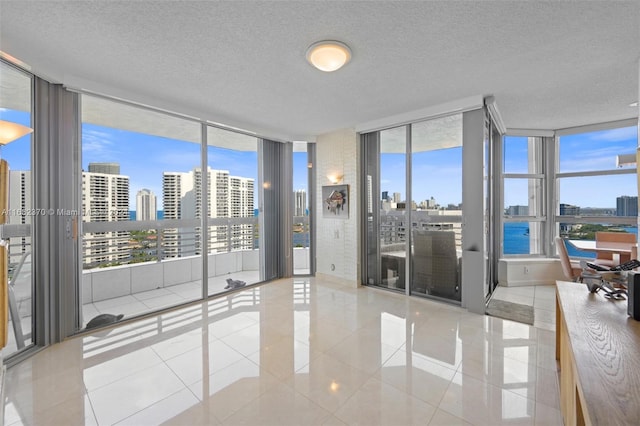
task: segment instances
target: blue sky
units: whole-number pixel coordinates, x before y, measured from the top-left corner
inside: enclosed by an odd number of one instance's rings
[[[200,145],[198,144],[83,123],[83,169],[87,170],[89,162],[118,162],[121,166],[121,173],[130,177],[130,197],[131,209],[135,209],[135,194],[139,189],[148,188],[158,196],[158,208],[162,209],[162,171],[187,172],[200,165]],[[615,169],[615,155],[634,153],[637,146],[637,128],[630,127],[560,137],[560,172]],[[418,202],[434,197],[440,205],[459,204],[462,199],[462,149],[458,147],[441,150],[416,153],[412,158],[413,173],[412,177],[413,199]],[[561,202],[586,207],[615,207],[615,198],[622,195],[637,195],[637,180],[635,174],[605,177],[567,178],[561,180]],[[215,169],[228,170],[233,175],[257,179],[257,153],[208,147],[208,165]],[[381,159],[381,191],[400,192],[405,200],[406,158],[405,154],[382,154]],[[527,138],[506,137],[504,170],[511,173],[522,173],[527,171]],[[12,170],[30,170],[30,159],[25,153],[29,152],[30,140],[28,136],[3,147],[0,155],[9,161]],[[526,205],[528,193],[525,179],[505,183],[505,205]],[[307,189],[307,153],[294,153],[294,189]],[[0,109],[0,118],[30,126],[30,119],[27,113]]]
[[[199,144],[89,124],[82,124],[82,169],[87,171],[89,162],[114,162],[120,164],[121,174],[130,177],[130,208],[135,211],[135,196],[138,190],[145,188],[152,190],[158,198],[158,209],[162,210],[162,175],[163,171],[186,172],[200,166],[200,148]],[[238,151],[214,147],[208,147],[208,165],[213,169],[228,170],[231,175],[255,179],[257,187],[257,152]],[[30,152],[30,137],[26,136],[3,147],[1,152],[2,158],[7,159],[12,170],[30,170],[30,158],[26,153]],[[294,168],[294,189],[308,190],[307,181],[307,152],[293,154]],[[0,118],[30,126],[30,114],[18,111],[0,110]],[[255,195],[255,208],[257,208],[257,194],[256,190]]]
[[[162,185],[162,171],[187,172],[200,165],[200,144],[181,141],[117,129],[112,129],[89,124],[83,124],[83,169],[87,171],[89,162],[119,162],[121,167],[121,174],[129,176],[131,193],[130,198],[131,209],[135,210],[135,194],[139,189],[147,188],[153,191],[158,198],[158,208],[161,209]],[[231,175],[254,179],[256,187],[258,183],[257,151],[240,151],[208,146],[208,164],[212,169],[229,171]],[[307,189],[307,153],[294,153],[294,189]],[[254,208],[258,208],[257,199],[259,193],[255,190]]]
[[[561,136],[559,145],[560,173],[609,170],[616,169],[616,155],[635,153],[638,145],[637,136],[637,127],[630,127]],[[560,179],[560,202],[584,207],[615,208],[617,196],[627,195],[636,196],[638,192],[636,174],[622,175],[564,178]],[[505,142],[505,157],[504,170],[509,173],[527,173],[527,137],[506,137]],[[512,205],[527,205],[528,190],[526,180],[514,179],[510,182],[505,182],[505,207]]]
[[[418,203],[434,197],[437,203],[444,206],[461,203],[462,199],[462,147],[457,147],[440,150],[415,153],[412,157],[412,199]],[[388,191],[391,198],[394,192],[400,192],[402,200],[405,200],[406,166],[406,154],[382,154],[380,164],[381,176],[380,191]]]

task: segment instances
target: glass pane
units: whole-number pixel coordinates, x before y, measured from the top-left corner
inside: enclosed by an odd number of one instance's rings
[[[258,216],[258,193],[255,189],[258,171],[257,138],[209,126],[207,130],[208,152],[209,195],[209,232],[208,253],[209,295],[233,290],[246,285],[260,282],[259,259]]]
[[[505,136],[503,144],[503,172],[509,174],[538,174],[543,172],[542,161],[542,139],[535,137],[523,137]]]
[[[541,241],[541,236],[543,233],[544,222],[506,222],[503,226],[503,255],[541,254],[543,253]]]
[[[509,179],[504,179],[504,214],[507,216],[533,216],[537,217],[542,215],[543,209],[542,203],[543,199],[543,179],[523,179],[511,178]]]
[[[406,126],[380,131],[380,177],[381,201],[379,238],[380,242],[380,262],[381,280],[375,285],[401,290],[405,289],[406,273],[406,251],[405,244],[407,235],[406,210],[407,206],[406,191]]]
[[[307,143],[294,143],[293,162],[293,191],[294,207],[293,230],[293,248],[294,274],[305,275],[310,273],[310,250],[309,208],[310,204],[308,198],[308,175],[309,169],[308,164]]]
[[[0,185],[5,195],[0,198],[7,201],[1,206],[0,223],[3,228],[3,235],[9,235],[6,246],[0,248],[1,266],[7,274],[9,287],[9,314],[8,337],[4,351],[5,357],[31,345],[33,341],[33,312],[34,300],[32,274],[31,218],[36,212],[32,199],[31,148],[33,134],[28,134],[1,147],[1,161],[6,164],[8,171],[8,182],[0,178]],[[32,108],[31,102],[32,84],[31,77],[3,63],[0,63],[0,119],[22,125],[31,128]]]
[[[132,316],[198,299],[202,296],[201,277],[202,256],[199,203],[201,190],[199,173],[201,161],[200,124],[140,108],[90,96],[82,95],[82,209],[83,231],[83,283],[82,296],[84,325],[99,314]]]
[[[607,264],[607,262],[602,262],[599,260],[605,260],[614,262],[606,266],[613,266],[621,262],[627,261],[631,259],[630,254],[626,253],[596,253],[595,249],[601,245],[606,247],[606,242],[602,243],[600,241],[610,239],[607,235],[615,235],[614,239],[633,243],[637,242],[637,224],[616,224],[609,222],[603,221],[599,223],[559,223],[560,235],[568,240],[566,245],[568,253],[571,257],[592,258],[598,258],[599,263]],[[618,237],[619,234],[632,234],[625,237]],[[581,245],[586,245],[588,250],[581,250]]]
[[[571,172],[605,170],[610,170],[618,168],[619,164],[617,160],[619,155],[631,155],[634,159],[638,143],[638,131],[636,126],[561,136],[559,140],[559,172]],[[635,163],[620,164],[620,167],[635,168]]]
[[[637,216],[637,180],[635,174],[627,174],[623,175],[591,176],[564,178],[559,178],[559,194],[560,214],[590,216],[612,216],[633,217]]]
[[[461,277],[462,235],[461,231],[462,207],[462,115],[454,115],[412,125],[412,171],[413,217],[411,226],[413,234],[412,275],[412,293],[423,294],[459,301],[461,297]]]

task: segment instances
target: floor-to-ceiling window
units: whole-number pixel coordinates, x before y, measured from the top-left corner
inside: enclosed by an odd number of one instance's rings
[[[366,275],[362,281],[368,284],[410,293],[459,302],[461,297],[462,221],[462,153],[463,149],[462,114],[455,114],[363,135],[363,176],[366,193],[364,199],[365,261]]]
[[[460,301],[462,241],[462,115],[459,114],[412,124],[411,129],[411,180],[412,200],[411,204],[412,254],[412,277],[411,284],[413,293]]]
[[[260,244],[258,221],[258,199],[259,193],[257,189],[258,175],[258,138],[209,126],[207,130],[208,206],[208,251],[209,255],[208,268],[209,282],[208,289],[209,295],[236,289],[261,280],[259,256]]]
[[[557,143],[556,192],[555,223],[556,235],[573,240],[595,240],[595,232],[620,232],[637,234],[638,200],[636,153],[638,146],[638,128],[636,122],[627,122],[602,126],[595,126],[558,132]],[[572,245],[567,244],[569,254],[573,256],[593,257],[595,253],[576,250]]]
[[[311,273],[310,251],[311,241],[310,222],[309,217],[311,204],[309,200],[310,194],[309,176],[310,164],[306,142],[294,142],[293,147],[293,200],[294,204],[293,219],[293,250],[294,274],[299,275],[307,275]]]
[[[3,164],[0,179],[2,187],[0,222],[2,229],[2,248],[0,254],[3,258],[0,267],[6,268],[2,275],[7,276],[8,284],[7,290],[9,313],[8,337],[3,355],[8,356],[30,346],[34,341],[34,288],[32,276],[32,216],[49,213],[36,208],[32,202],[32,135],[28,134],[0,147],[0,157]],[[32,128],[32,76],[0,61],[0,120]]]
[[[131,316],[202,298],[202,282],[201,187],[201,124],[148,109],[88,95],[82,95],[82,184],[81,191],[82,213],[82,296],[83,326],[100,314]]]
[[[407,126],[380,131],[379,177],[380,197],[379,224],[378,236],[380,243],[380,279],[374,284],[384,287],[404,291],[406,283],[406,244],[409,230],[407,209],[410,208],[411,201],[407,199],[406,174],[407,148]]]

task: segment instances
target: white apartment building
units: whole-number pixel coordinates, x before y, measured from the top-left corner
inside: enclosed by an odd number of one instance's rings
[[[8,223],[12,225],[29,225],[32,223],[31,218],[33,213],[32,208],[31,183],[31,171],[9,171],[9,206]],[[16,263],[20,261],[20,257],[31,250],[31,237],[26,236],[19,238],[11,238],[8,249],[9,259],[10,263]]]
[[[129,221],[129,177],[120,174],[119,164],[111,163],[89,163],[89,170],[82,173],[82,218],[83,222]],[[128,247],[129,232],[124,231],[115,231],[111,232],[89,233],[84,235],[83,244],[84,263],[85,267],[92,267],[107,263],[115,263],[130,258],[130,251]]]
[[[294,193],[294,216],[305,216],[307,209],[307,195],[305,190],[295,190]]]
[[[145,188],[138,191],[136,197],[136,221],[142,221],[157,220],[157,199],[155,195],[151,190]]]
[[[208,209],[210,218],[237,218],[254,216],[254,179],[242,177],[230,176],[228,171],[208,168]],[[165,219],[193,219],[202,217],[202,199],[193,195],[200,192],[202,184],[202,173],[199,167],[187,172],[163,172],[163,206]],[[229,230],[227,225],[209,226],[209,247],[211,252],[223,252],[231,250],[253,249],[253,224],[232,224]],[[183,228],[165,229],[164,239],[164,257],[178,257],[199,254],[203,250],[201,228]]]

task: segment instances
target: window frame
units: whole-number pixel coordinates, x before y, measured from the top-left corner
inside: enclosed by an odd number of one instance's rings
[[[545,230],[548,219],[549,194],[547,182],[548,182],[548,172],[549,168],[546,159],[548,156],[548,150],[544,135],[536,134],[535,132],[522,134],[508,132],[507,134],[503,135],[502,141],[501,158],[499,158],[500,170],[500,196],[499,205],[501,209],[499,222],[500,242],[500,258],[545,257],[547,252],[546,247],[546,234]],[[505,197],[505,181],[509,179],[522,179],[539,181],[539,186],[541,194],[541,204],[535,214],[521,215],[507,215],[504,201]],[[527,137],[530,143],[530,139],[534,139],[538,142],[533,144],[533,153],[528,152],[528,156],[532,155],[540,162],[539,173],[505,173],[504,169],[505,167],[504,161],[506,152],[505,145],[509,137]],[[538,253],[510,254],[505,254],[504,239],[504,225],[507,223],[536,223],[540,225],[538,240]]]
[[[551,222],[553,233],[553,237],[560,235],[560,223],[600,224],[604,222],[613,224],[638,226],[638,216],[608,216],[560,215],[560,184],[562,179],[567,178],[594,177],[598,176],[637,175],[638,166],[626,168],[616,168],[600,170],[588,170],[576,172],[560,172],[560,137],[581,134],[587,134],[593,132],[618,129],[629,127],[634,127],[638,128],[638,119],[623,120],[589,125],[557,130],[554,136],[554,143],[556,147],[555,154],[553,158],[554,168],[553,184],[554,198],[553,214]],[[636,142],[638,142],[639,132],[636,135]],[[555,249],[550,252],[556,255]],[[636,151],[639,149],[636,143]],[[637,187],[636,192],[640,189]]]
[[[560,138],[564,136],[630,127],[638,127],[638,119],[628,119],[555,130],[526,130],[510,129],[503,137],[502,149],[498,159],[500,163],[500,192],[498,204],[502,210],[499,214],[500,258],[556,257],[554,238],[559,235],[559,223],[600,223],[604,222],[623,225],[638,225],[638,217],[564,215],[560,217],[560,181],[565,178],[626,175],[637,174],[638,166],[621,169],[593,170],[574,172],[560,172]],[[504,204],[505,179],[543,179],[543,205],[539,215],[517,216],[507,216]],[[504,143],[507,137],[538,137],[542,139],[542,143],[538,145],[542,150],[543,168],[542,173],[504,173]],[[545,224],[541,230],[540,241],[541,252],[537,254],[504,254],[504,223],[533,222]]]

